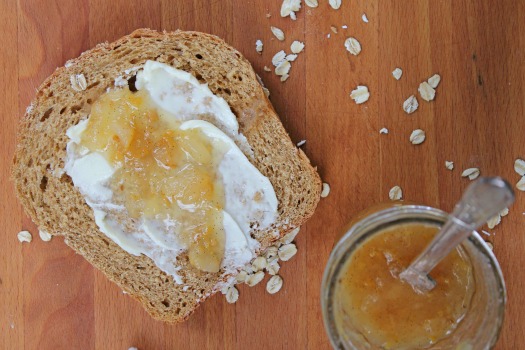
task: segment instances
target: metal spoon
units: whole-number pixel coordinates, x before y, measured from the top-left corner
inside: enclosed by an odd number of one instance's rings
[[[436,283],[428,274],[437,264],[474,231],[514,202],[514,193],[510,185],[500,177],[484,177],[471,184],[466,190],[461,199],[456,205],[454,210],[440,231],[422,253],[412,262],[410,266],[399,275],[401,279],[409,283],[417,293],[424,293],[433,289]]]

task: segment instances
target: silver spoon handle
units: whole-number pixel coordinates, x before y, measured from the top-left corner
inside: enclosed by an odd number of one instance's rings
[[[426,275],[444,258],[476,229],[481,226],[504,209],[514,202],[514,193],[511,187],[506,181],[499,177],[483,177],[470,185],[445,224],[433,240],[421,254],[415,259],[407,270],[415,270]]]

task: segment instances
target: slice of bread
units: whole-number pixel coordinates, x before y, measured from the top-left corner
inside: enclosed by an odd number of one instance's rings
[[[20,126],[12,173],[18,195],[25,209],[39,228],[52,234],[65,236],[65,242],[129,294],[138,300],[153,317],[168,322],[184,321],[203,300],[215,293],[228,276],[221,273],[204,273],[190,267],[186,256],[180,255],[184,285],[177,285],[171,276],[164,273],[147,257],[128,254],[97,229],[92,211],[63,169],[66,155],[67,129],[89,116],[91,104],[102,94],[119,83],[133,82],[134,76],[147,60],[156,60],[193,74],[199,81],[207,83],[212,92],[226,100],[239,122],[240,128],[253,150],[254,158],[248,158],[272,183],[279,201],[278,220],[271,230],[251,232],[252,237],[259,241],[263,250],[276,240],[275,229],[281,236],[302,224],[312,215],[320,197],[321,181],[305,154],[292,143],[264,92],[250,63],[237,51],[215,36],[196,32],[159,32],[141,28],[113,43],[104,43],[66,63],[65,67],[58,68],[40,87]]]

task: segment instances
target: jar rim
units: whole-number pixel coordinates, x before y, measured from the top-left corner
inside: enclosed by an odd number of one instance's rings
[[[352,224],[338,241],[332,250],[323,274],[321,289],[321,303],[324,326],[333,348],[344,348],[334,323],[332,315],[333,310],[331,302],[334,291],[335,279],[344,264],[353,251],[350,247],[359,245],[359,243],[366,240],[372,235],[383,230],[389,226],[405,222],[409,223],[420,222],[431,223],[441,226],[448,220],[449,214],[439,209],[422,205],[408,205],[402,204],[373,213]],[[488,259],[498,287],[502,301],[498,314],[498,323],[490,347],[492,349],[498,338],[502,327],[507,296],[505,284],[500,266],[493,252],[477,231],[472,231],[472,233],[462,244],[468,241],[478,252]],[[351,241],[357,233],[363,235],[356,242]]]

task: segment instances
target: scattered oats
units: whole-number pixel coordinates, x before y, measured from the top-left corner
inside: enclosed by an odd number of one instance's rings
[[[275,275],[279,272],[280,268],[280,266],[277,261],[278,260],[273,260],[273,261],[267,264],[266,271],[271,275]]]
[[[264,254],[265,258],[268,260],[272,259],[273,257],[277,256],[278,252],[278,247],[276,246],[271,246],[267,248]]]
[[[272,26],[271,25],[271,30],[275,37],[280,41],[284,41],[285,37],[284,32],[279,28]]]
[[[445,161],[445,165],[448,170],[453,170],[454,168],[454,163],[451,161]]]
[[[327,183],[323,183],[322,186],[322,190],[321,195],[320,193],[321,198],[325,198],[329,195],[330,191],[330,185]]]
[[[490,232],[484,230],[480,231],[487,236],[491,236]]]
[[[503,217],[507,216],[509,212],[509,208],[506,208],[504,209],[499,213],[501,217]]]
[[[41,230],[39,230],[39,235],[42,241],[47,242],[51,240],[52,238],[52,234],[51,236],[48,232]]]
[[[399,68],[395,68],[392,73],[393,77],[397,80],[398,80],[402,77],[403,71]]]
[[[342,0],[329,0],[329,3],[332,8],[336,10],[339,9],[342,3]]]
[[[393,187],[392,187],[389,192],[389,196],[390,200],[401,200],[403,197],[402,189],[398,186],[397,185]]]
[[[410,114],[416,111],[419,105],[417,99],[414,95],[411,95],[403,104],[403,110],[408,114]]]
[[[278,250],[278,254],[279,258],[283,261],[287,261],[291,259],[297,252],[297,248],[296,248],[295,244],[291,243],[290,244],[286,244],[281,246]]]
[[[136,347],[132,347],[128,348],[128,350],[138,350],[138,348]]]
[[[304,49],[305,45],[304,43],[296,40],[296,41],[293,42],[290,47],[291,51],[293,54],[297,54],[301,52]]]
[[[338,32],[337,28],[335,26],[331,26],[331,31],[335,34],[339,33]]]
[[[367,86],[357,86],[357,88],[351,92],[350,97],[354,100],[356,104],[361,104],[369,100],[370,94],[368,90]]]
[[[271,257],[267,259],[267,265],[270,265],[279,261],[279,259],[278,255]],[[276,248],[280,247],[281,244],[279,244],[275,246]]]
[[[418,145],[424,142],[426,137],[425,133],[424,131],[420,129],[417,129],[413,131],[410,136],[410,142],[415,145]]]
[[[514,169],[520,176],[524,176],[525,174],[525,161],[521,159],[516,159],[514,165]]]
[[[305,4],[310,7],[313,8],[319,7],[318,6],[318,0],[305,0]]]
[[[263,69],[265,70],[263,71],[269,72],[273,71],[270,69],[272,68],[270,68],[265,65]]]
[[[276,67],[286,60],[286,54],[283,49],[274,55],[272,59],[272,64]]]
[[[346,29],[349,27],[346,25],[342,25],[342,29]]]
[[[263,49],[263,44],[261,40],[259,38],[256,42],[256,51],[260,54],[262,53]]]
[[[290,70],[291,66],[290,62],[285,60],[286,61],[281,62],[275,69],[275,74],[279,76],[283,76],[288,74]]]
[[[525,191],[525,176],[523,176],[518,182],[516,185],[516,188],[521,191]]]
[[[251,265],[251,264],[249,265],[245,265],[243,269],[244,269],[245,272],[246,270],[247,275],[250,275],[254,273],[253,268]]]
[[[65,63],[64,67],[65,65],[65,68],[70,68],[73,64],[73,60],[69,60]]]
[[[480,170],[477,168],[469,168],[465,170],[464,170],[462,174],[460,175],[463,177],[467,177],[471,180],[475,180],[480,174]]]
[[[491,251],[493,251],[494,247],[492,243],[487,241],[485,243],[487,244]]]
[[[344,45],[347,51],[351,53],[353,55],[358,55],[361,51],[361,46],[358,40],[352,37],[349,37],[345,40]]]
[[[282,288],[283,282],[282,278],[278,275],[274,275],[269,279],[267,283],[266,290],[269,294],[274,294],[276,293]]]
[[[280,243],[285,244],[287,244],[292,243],[299,232],[300,231],[300,227],[297,227],[285,235],[280,241]]]
[[[17,236],[19,241],[21,242],[25,242],[30,243],[32,240],[32,236],[30,232],[25,230],[24,231],[20,231]]]
[[[271,17],[271,13],[267,13],[266,16],[266,18],[270,18]]]
[[[306,142],[306,140],[301,140],[301,141],[297,143],[297,147],[299,147],[303,146]]]
[[[236,277],[236,284],[243,283],[245,282],[248,275],[246,271],[242,270],[241,270]]]
[[[248,276],[246,280],[246,284],[252,287],[261,282],[264,277],[264,273],[263,271],[259,271],[254,274]]]
[[[439,85],[440,81],[441,78],[439,74],[435,74],[427,80],[428,84],[433,88],[435,89]]]
[[[418,90],[420,95],[422,99],[428,102],[434,99],[435,97],[435,89],[426,82],[422,82],[419,86]]]
[[[265,269],[267,264],[266,259],[264,256],[258,256],[257,259],[256,257],[252,263],[252,267],[255,273],[256,272],[257,272]]]
[[[228,289],[228,290],[226,294],[226,301],[231,304],[236,302],[238,300],[239,294],[239,293],[236,287],[232,286]]]
[[[369,21],[365,13],[364,15],[363,13],[362,18],[363,22],[368,23],[369,23]]]
[[[282,18],[283,17],[291,16],[294,11],[299,11],[301,7],[301,0],[284,0],[281,6],[280,14]]]
[[[494,227],[498,225],[501,221],[501,217],[499,214],[491,218],[487,221],[487,225],[489,229],[494,229]]]
[[[221,294],[225,295],[225,293],[226,295],[230,287],[230,285],[224,285],[222,289],[221,290]]]
[[[87,82],[85,76],[82,74],[77,74],[75,75],[71,75],[70,77],[70,81],[72,89],[76,91],[84,91],[87,87]]]
[[[297,56],[297,54],[289,54],[286,56],[286,60],[290,62],[292,62],[296,60]]]
[[[284,82],[289,78],[289,74],[285,73],[287,74],[285,74],[280,77],[280,81],[283,82]]]
[[[329,32],[327,35],[327,38],[330,38],[331,36],[331,34]]]
[[[390,131],[386,128],[381,128],[383,129],[380,129],[379,133],[382,134],[388,134],[389,132]]]
[[[295,12],[291,12],[290,14],[290,18],[295,21],[297,19],[296,14]]]
[[[270,92],[266,87],[262,87],[264,93],[267,98],[270,96]]]

